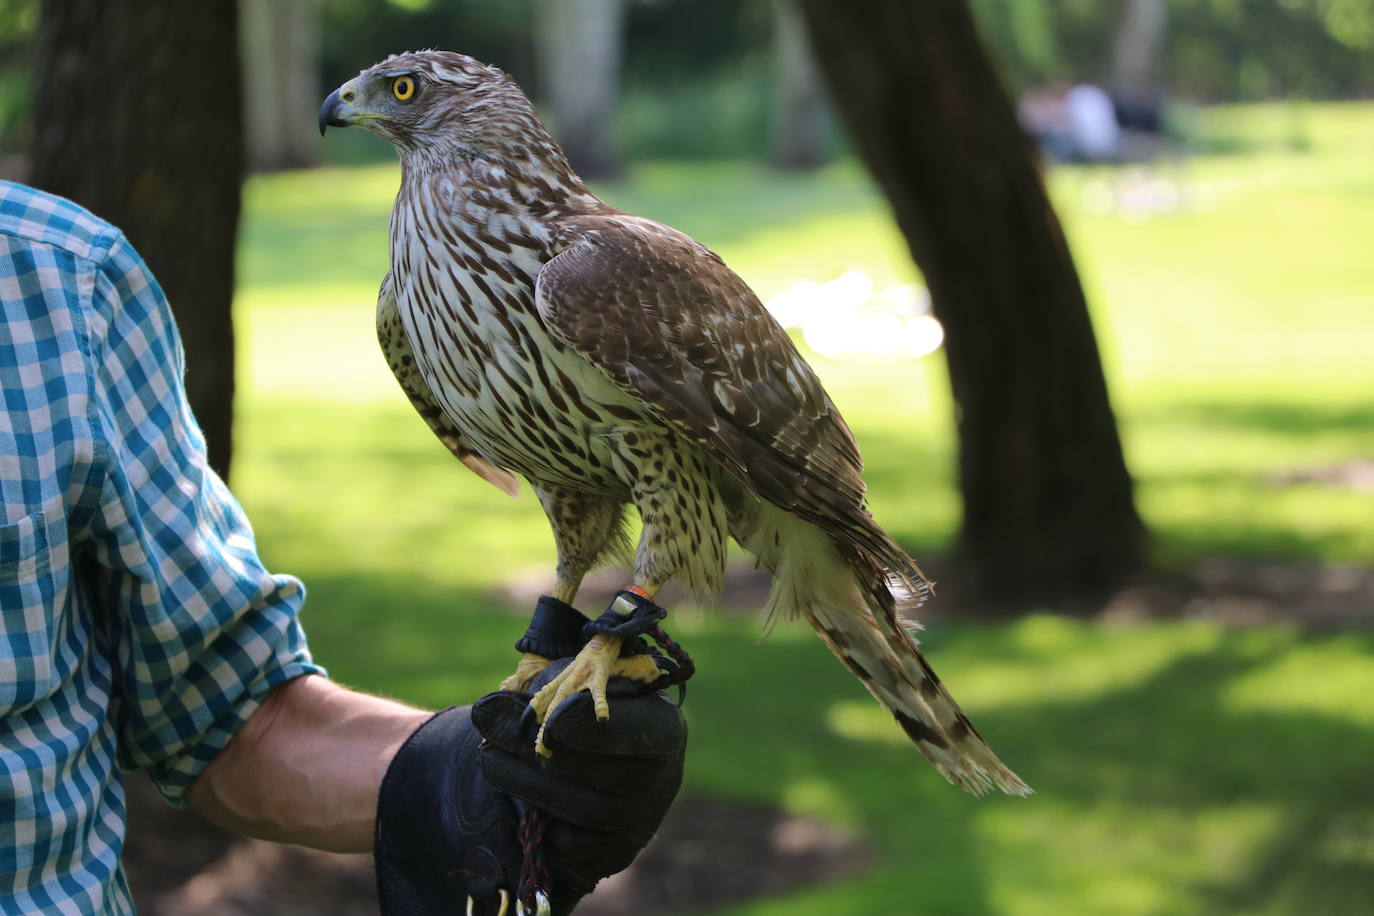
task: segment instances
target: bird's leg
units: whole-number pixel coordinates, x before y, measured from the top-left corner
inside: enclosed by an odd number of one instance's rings
[[[567,698],[584,689],[592,694],[596,718],[603,721],[609,718],[609,707],[606,696],[606,685],[611,677],[622,676],[643,683],[653,683],[661,676],[657,664],[651,655],[635,655],[624,659],[619,656],[624,639],[597,633],[582,649],[567,668],[538,692],[529,703],[541,726],[536,741],[536,749],[541,755],[550,756],[550,752],[543,742],[546,717]],[[619,597],[610,608],[618,614],[628,618],[635,610],[634,604]],[[635,584],[626,588],[650,601],[661,584],[647,586]]]
[[[528,691],[533,682],[553,659],[531,652],[523,652],[514,672],[501,683],[498,689],[524,693]],[[580,587],[582,576],[569,577],[561,569],[551,596],[557,600],[571,606]]]
[[[550,522],[558,554],[555,585],[551,597],[572,607],[584,577],[608,551],[612,552],[623,537],[622,521],[624,510],[619,501],[573,489],[546,485],[535,485],[534,490]],[[552,659],[526,651],[522,655],[514,673],[502,683],[501,689],[527,693],[534,680]]]
[[[524,652],[518,662],[514,672],[500,683],[498,690],[525,693],[535,679],[552,660],[534,653]]]

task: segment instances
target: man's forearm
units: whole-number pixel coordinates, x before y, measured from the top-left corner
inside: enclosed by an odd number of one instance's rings
[[[432,714],[388,700],[354,692],[317,676],[304,676],[276,687],[233,740],[214,759],[191,786],[187,796],[191,806],[217,825],[251,836],[338,852],[369,852],[372,848],[378,790],[387,767],[401,744]]]

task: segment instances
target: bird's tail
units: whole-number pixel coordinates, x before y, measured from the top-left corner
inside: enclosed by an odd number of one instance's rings
[[[770,622],[780,616],[806,618],[831,650],[892,715],[920,750],[949,781],[974,794],[982,794],[995,787],[1010,795],[1028,795],[1032,790],[998,759],[926,662],[901,613],[923,601],[927,586],[915,566],[897,573],[885,570],[862,550],[835,541],[816,526],[772,506],[764,506],[742,543],[774,576],[767,612]]]

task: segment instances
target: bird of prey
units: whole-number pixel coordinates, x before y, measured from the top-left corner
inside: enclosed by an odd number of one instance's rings
[[[969,791],[1031,791],[994,754],[924,660],[902,616],[929,591],[920,569],[868,513],[857,442],[811,368],[751,290],[714,252],[678,230],[606,205],[577,177],[519,86],[502,71],[456,52],[429,51],[396,55],[368,68],[327,96],[319,127],[358,125],[392,143],[399,155],[403,175],[390,222],[390,267],[377,303],[377,330],[386,358],[408,397],[435,434],[469,469],[509,494],[518,492],[517,473],[530,483],[551,523],[557,550],[555,597],[571,605],[584,574],[624,543],[624,509],[632,504],[643,523],[633,562],[633,590],[649,598],[672,579],[705,594],[721,587],[728,536],[774,575],[767,613],[805,619],[946,778]],[[540,721],[568,695],[587,688],[604,718],[606,679],[615,674],[653,681],[659,673],[645,655],[620,661],[620,640],[598,634],[564,672],[531,700]],[[527,656],[504,686],[524,687],[543,661]]]

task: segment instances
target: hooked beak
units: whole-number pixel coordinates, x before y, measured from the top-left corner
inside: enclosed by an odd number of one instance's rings
[[[347,127],[356,122],[358,111],[341,98],[340,89],[348,90],[351,98],[352,92],[348,83],[344,86],[331,92],[322,105],[319,115],[319,127],[321,135],[325,134],[327,127]]]

